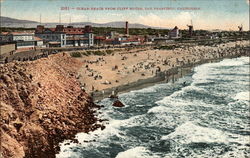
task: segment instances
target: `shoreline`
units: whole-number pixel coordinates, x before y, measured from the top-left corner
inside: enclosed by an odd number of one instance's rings
[[[84,90],[93,97],[95,101],[105,98],[113,94],[128,92],[128,91],[146,87],[160,82],[164,82],[165,79],[174,80],[171,78],[178,78],[190,72],[193,67],[200,64],[229,57],[233,57],[246,54],[249,48],[249,41],[239,41],[235,42],[231,42],[216,46],[194,46],[184,45],[179,48],[173,49],[163,49],[157,48],[145,50],[136,49],[134,50],[125,50],[114,52],[111,54],[95,54],[95,53],[87,55],[83,52],[77,52],[83,54],[82,57],[75,58],[82,63],[77,76],[83,90]]]
[[[128,83],[130,84],[121,85],[114,87],[108,88],[101,91],[93,92],[92,93],[91,91],[93,100],[98,103],[101,100],[109,97],[112,93],[114,90],[119,95],[125,93],[135,90],[137,90],[145,88],[156,85],[156,84],[173,82],[173,83],[179,79],[193,72],[193,68],[200,65],[208,63],[213,63],[221,61],[225,59],[230,59],[239,57],[243,56],[247,56],[247,54],[240,55],[236,54],[236,55],[221,57],[223,58],[204,59],[200,61],[193,63],[168,69],[169,70],[162,71],[153,77],[151,77],[144,79],[140,79],[134,82]]]

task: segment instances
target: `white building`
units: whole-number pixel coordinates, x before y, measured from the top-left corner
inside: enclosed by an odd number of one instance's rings
[[[181,37],[180,32],[177,26],[175,26],[174,29],[170,30],[168,34],[169,38],[174,39],[180,38]]]
[[[51,47],[56,47],[75,46],[87,46],[85,47],[93,46],[94,44],[94,37],[91,26],[85,26],[85,28],[75,28],[72,26],[65,27],[62,25],[57,25],[56,28],[44,28],[44,26],[40,25],[38,25],[35,32],[36,36],[44,40],[44,42],[48,44]]]
[[[34,34],[35,33],[25,32],[4,32],[0,34],[0,41],[3,42],[15,42],[16,44],[17,49],[22,48],[33,48],[37,46],[37,41],[41,46],[41,42],[39,42],[35,39]]]

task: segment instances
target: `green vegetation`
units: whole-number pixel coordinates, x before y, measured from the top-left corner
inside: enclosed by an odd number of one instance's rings
[[[82,55],[88,56],[91,55],[104,56],[108,54],[108,55],[113,53],[113,50],[99,51],[101,50],[89,51],[90,50],[87,51],[82,53]]]
[[[70,53],[71,57],[73,57],[77,58],[82,57],[82,54],[79,52],[72,52]]]
[[[165,35],[169,32],[168,31],[167,29],[160,29],[144,28],[130,28],[129,30],[129,34],[132,35],[156,35],[158,34]],[[124,28],[120,28],[104,27],[93,27],[94,34],[99,35],[105,35],[111,32],[112,31],[114,31],[120,34],[124,34],[125,30]]]
[[[163,46],[155,47],[155,49],[167,50],[171,50],[176,48],[180,48],[179,47],[178,45],[165,45]]]
[[[0,27],[0,31],[1,33],[4,32],[13,32],[26,31],[35,31],[35,28],[24,28],[18,27],[20,28],[5,27]]]
[[[106,50],[106,53],[109,55],[113,53],[115,51],[111,50]]]
[[[107,54],[105,52],[97,50],[98,51],[92,51],[93,56],[94,55],[101,56],[103,55],[104,56]]]

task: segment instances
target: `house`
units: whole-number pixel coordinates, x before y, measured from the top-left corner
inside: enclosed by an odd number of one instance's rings
[[[173,39],[177,39],[181,37],[179,30],[180,29],[176,26],[175,25],[174,29],[170,30],[168,34],[169,38]]]
[[[43,40],[40,38],[35,36],[34,38],[36,42],[35,45],[38,47],[43,47],[44,45],[43,44]]]

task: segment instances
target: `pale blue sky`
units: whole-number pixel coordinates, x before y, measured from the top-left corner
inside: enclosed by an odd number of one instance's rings
[[[236,30],[238,25],[243,24],[245,30],[249,30],[249,5],[246,0],[101,0],[103,1],[97,0],[1,0],[1,15],[14,18],[39,21],[40,13],[42,16],[42,22],[58,22],[59,14],[61,14],[62,22],[69,22],[70,16],[72,22],[88,21],[100,23],[114,21],[123,21],[127,20],[132,23],[140,23],[153,26],[166,27],[173,27],[176,25],[181,28],[185,28],[192,18],[195,27],[202,29],[229,29]],[[201,9],[199,10],[164,10],[160,11],[154,10],[133,11],[129,10],[123,11],[90,11],[76,10],[62,11],[60,7],[117,7],[143,7],[141,8],[155,7],[159,8],[166,7],[172,7],[176,9],[179,7],[196,7]]]

